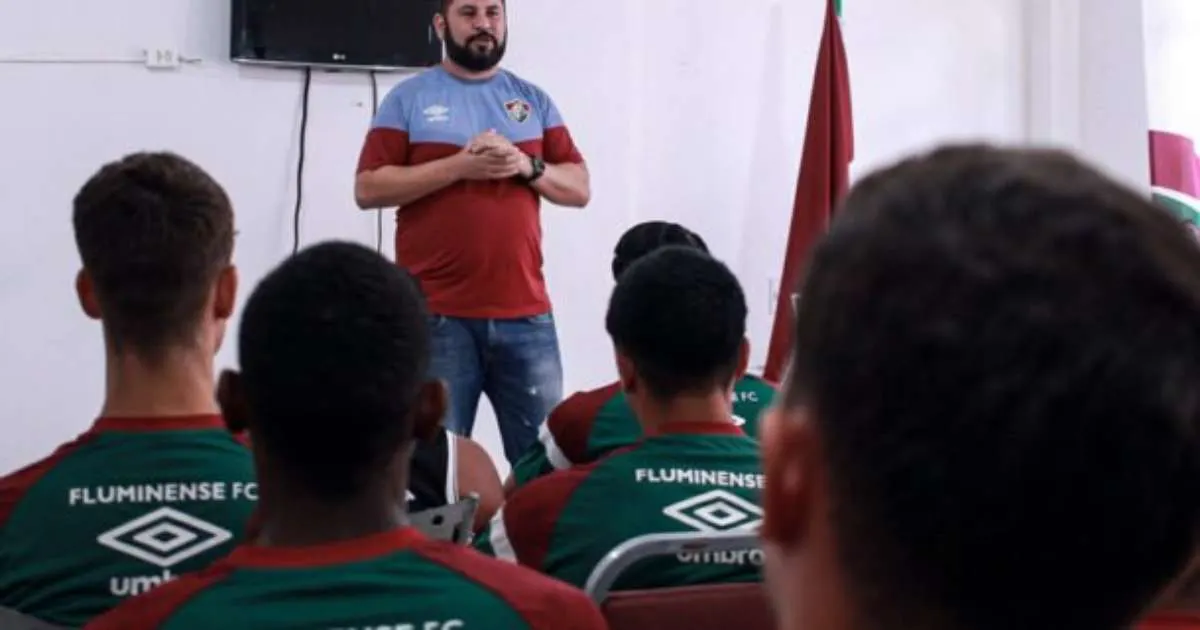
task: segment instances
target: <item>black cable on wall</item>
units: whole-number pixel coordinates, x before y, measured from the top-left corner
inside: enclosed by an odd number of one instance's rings
[[[371,124],[373,125],[378,112],[379,98],[379,88],[377,75],[375,71],[369,71],[369,77],[371,88]],[[383,239],[383,208],[376,208],[377,252],[382,253]]]
[[[304,71],[302,92],[301,115],[299,134],[299,144],[296,177],[295,203],[293,217],[293,244],[292,251],[293,255],[298,252],[300,244],[300,227],[303,193],[303,178],[306,153],[306,143],[311,85],[312,71],[311,67],[306,67]]]

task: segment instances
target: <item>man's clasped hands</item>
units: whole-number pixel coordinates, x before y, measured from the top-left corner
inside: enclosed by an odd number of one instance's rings
[[[463,165],[463,178],[477,180],[504,179],[518,176],[527,177],[533,172],[533,165],[530,156],[519,149],[508,139],[492,129],[475,137],[463,149],[458,156]]]

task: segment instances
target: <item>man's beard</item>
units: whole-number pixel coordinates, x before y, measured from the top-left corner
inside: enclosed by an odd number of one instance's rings
[[[447,31],[445,41],[446,53],[450,60],[466,70],[472,72],[484,72],[490,70],[498,65],[505,54],[507,40],[499,41],[490,35],[485,33],[476,34],[467,39],[463,45],[458,44],[453,36]],[[481,52],[473,48],[474,44],[491,39],[492,45],[488,50]]]

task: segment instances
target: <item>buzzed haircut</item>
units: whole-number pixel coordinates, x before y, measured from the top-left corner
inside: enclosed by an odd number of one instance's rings
[[[617,349],[631,359],[651,395],[663,400],[687,393],[704,393],[715,388],[730,386],[735,377],[745,332],[747,309],[743,291],[736,277],[723,263],[693,247],[668,246],[654,251],[633,263],[621,275],[611,297],[606,318],[606,328]]]
[[[376,478],[401,447],[412,439],[414,405],[430,361],[430,337],[425,302],[415,281],[407,272],[372,250],[354,243],[330,242],[309,247],[282,263],[259,284],[246,304],[239,333],[241,375],[253,436],[314,496],[331,500],[347,498]]]
[[[107,337],[117,352],[132,351],[150,360],[159,359],[167,348],[191,342],[217,277],[231,262],[234,236],[233,210],[226,192],[205,170],[183,157],[168,152],[141,152],[105,165],[85,183],[73,200],[73,228],[83,265],[93,282]]]
[[[642,257],[660,248],[672,245],[693,248],[709,254],[708,246],[699,235],[678,224],[664,221],[648,221],[633,226],[622,235],[615,248],[611,265],[614,279],[618,279],[628,266]]]
[[[1143,195],[1124,188],[1067,154],[1046,150],[1007,150],[974,145],[943,148],[876,172],[856,185],[810,260],[797,314],[787,404],[808,406],[814,417],[827,463],[836,540],[863,628],[1080,629],[1103,630],[1125,628],[1183,566],[1195,545],[1200,498],[1200,387],[1200,248],[1177,222]]]

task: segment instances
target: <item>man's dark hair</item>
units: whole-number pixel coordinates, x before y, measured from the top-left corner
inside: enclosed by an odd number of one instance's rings
[[[647,221],[634,226],[625,232],[619,240],[614,251],[612,263],[613,278],[617,280],[628,266],[637,260],[660,248],[671,245],[694,248],[707,254],[709,250],[702,238],[679,224],[662,221]]]
[[[809,265],[795,324],[795,348],[786,402],[811,407],[827,462],[837,543],[866,627],[897,627],[1048,630],[1124,628],[1183,566],[1195,544],[1200,486],[1197,434],[1200,404],[1200,249],[1168,213],[1062,152],[960,146],[944,148],[872,174],[855,187]]]
[[[440,0],[440,7],[439,12],[444,16],[447,14],[453,4],[457,0]],[[501,0],[501,5],[506,7],[506,0]]]
[[[610,300],[606,318],[606,328],[618,350],[631,359],[651,395],[661,399],[728,386],[732,381],[738,368],[739,352],[744,339],[747,310],[744,294],[736,277],[723,263],[694,248],[671,246],[654,251],[634,263],[621,274]]]
[[[424,299],[410,275],[372,250],[356,244],[331,242],[310,247],[282,263],[256,287],[245,308],[239,332],[241,379],[254,438],[315,496],[335,500],[349,497],[377,476],[402,446],[412,438],[414,404],[430,361],[430,336]]]
[[[187,159],[171,153],[136,153],[105,165],[86,182],[73,200],[74,235],[84,268],[92,279],[109,341],[116,351],[131,350],[154,361],[169,347],[190,342],[218,274],[231,263],[234,235],[232,206],[226,192],[208,173]]]

